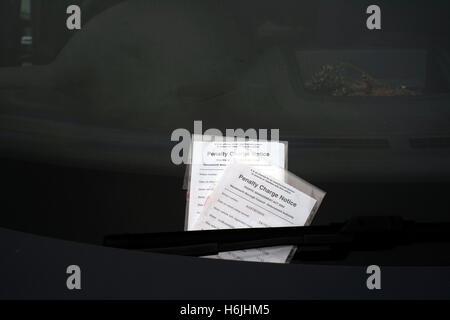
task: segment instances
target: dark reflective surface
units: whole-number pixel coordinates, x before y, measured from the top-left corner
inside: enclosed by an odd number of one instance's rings
[[[0,172],[4,186],[0,226],[82,242],[100,243],[104,235],[112,233],[181,230],[184,222],[185,193],[182,189],[184,167],[172,164],[169,153],[176,143],[170,140],[171,132],[179,127],[193,131],[193,120],[203,120],[203,130],[210,128],[279,128],[281,139],[289,142],[289,170],[325,190],[327,195],[313,223],[320,224],[344,220],[353,215],[399,215],[421,221],[449,220],[447,198],[450,178],[449,14],[450,6],[446,1],[381,1],[383,30],[372,32],[365,28],[365,9],[369,3],[364,1],[196,1],[187,4],[182,1],[78,1],[84,14],[82,31],[68,31],[65,27],[65,8],[76,1],[31,0],[30,10],[18,5],[18,0],[1,2],[0,61]],[[305,90],[304,83],[321,65],[347,60],[387,84],[421,88],[419,96],[335,96],[314,94]],[[22,37],[32,36],[32,47]]]

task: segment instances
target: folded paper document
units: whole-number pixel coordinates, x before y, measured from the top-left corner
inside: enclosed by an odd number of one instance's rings
[[[199,230],[239,228],[295,226],[302,226],[309,223],[317,210],[325,193],[285,170],[287,143],[268,141],[252,141],[213,139],[204,139],[200,136],[193,139],[192,151],[192,160],[188,193],[188,201],[186,223],[188,230]],[[227,252],[222,252],[218,255],[208,257],[237,260],[282,263],[286,262],[296,249],[292,246],[273,247]]]
[[[212,136],[194,135],[191,150],[191,163],[188,174],[190,180],[188,184],[188,202],[186,220],[186,230],[192,230],[196,220],[200,214],[206,199],[213,190],[215,185],[230,162],[234,159],[238,159],[243,162],[258,167],[262,167],[262,171],[272,175],[283,174],[278,171],[273,171],[273,166],[282,168],[286,168],[286,159],[287,147],[286,143],[275,141],[264,141],[260,140],[256,141],[226,137]]]
[[[233,162],[228,167],[209,198],[206,202],[202,213],[194,225],[194,229],[199,230],[239,228],[302,226],[310,222],[324,195],[322,191],[308,184],[299,178],[294,179],[293,175],[289,173],[291,182],[303,185],[303,192],[292,185],[263,173],[257,168],[238,162]],[[292,253],[292,247],[275,247],[219,253],[219,258],[269,262],[286,262]]]

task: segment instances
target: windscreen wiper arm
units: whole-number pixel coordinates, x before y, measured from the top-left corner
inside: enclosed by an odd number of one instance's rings
[[[323,226],[285,227],[196,231],[111,235],[104,237],[104,246],[112,247],[191,256],[215,255],[219,252],[283,245],[295,245],[301,248],[300,252],[300,259],[317,259],[318,253],[329,252],[334,252],[336,257],[344,257],[349,252],[357,250],[380,250],[392,248],[398,245],[415,243],[432,242],[450,242],[450,222],[432,223],[420,223],[394,216],[384,217],[355,217],[343,223],[335,223]]]

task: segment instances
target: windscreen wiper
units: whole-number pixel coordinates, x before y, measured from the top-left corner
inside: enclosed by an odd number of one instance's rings
[[[305,260],[317,260],[323,257],[327,259],[336,259],[343,258],[351,251],[385,250],[400,245],[429,242],[450,242],[450,222],[420,223],[394,216],[370,217],[354,217],[343,223],[335,223],[323,226],[286,227],[193,231],[135,234],[109,235],[104,238],[104,246],[180,255],[197,256],[213,255],[226,251],[285,245],[295,245],[302,249],[296,254],[296,259]]]

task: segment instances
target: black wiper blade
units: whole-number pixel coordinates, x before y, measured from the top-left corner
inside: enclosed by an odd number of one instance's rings
[[[432,242],[450,242],[450,222],[432,223],[420,223],[394,216],[384,217],[355,217],[343,223],[336,223],[324,226],[236,229],[174,232],[112,235],[104,237],[104,246],[164,253],[194,256],[212,255],[220,252],[283,245],[295,245],[301,248],[300,253],[300,259],[317,258],[317,252],[329,252],[340,253],[336,256],[344,257],[348,252],[359,250],[379,250],[392,248],[398,245],[415,243]]]

